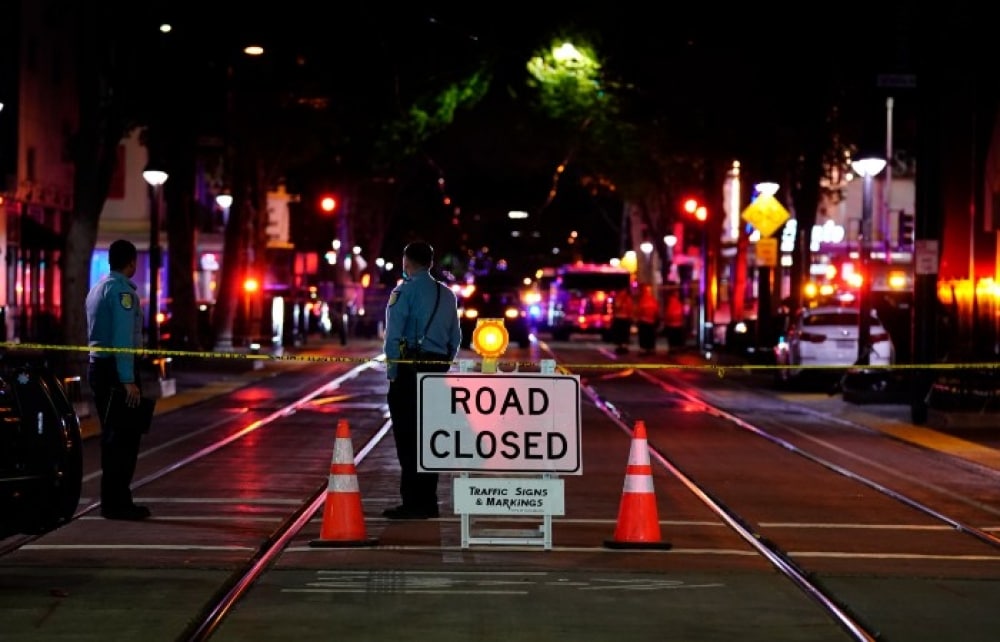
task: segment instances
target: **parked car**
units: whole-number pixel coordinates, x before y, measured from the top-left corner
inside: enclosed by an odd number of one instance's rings
[[[520,292],[515,290],[496,290],[476,287],[471,293],[459,300],[459,315],[462,334],[462,347],[467,348],[471,346],[472,335],[479,318],[502,318],[509,337],[509,344],[516,344],[523,349],[530,345],[530,329],[526,311],[521,303]]]
[[[775,347],[776,379],[782,383],[800,375],[808,369],[814,369],[817,373],[825,371],[832,372],[857,366],[859,350],[858,346],[860,311],[857,307],[820,306],[813,308],[804,308],[791,317],[787,330],[779,339]],[[894,350],[891,338],[873,310],[870,328],[871,351],[869,357],[869,364],[875,366],[887,366],[894,362]]]
[[[83,472],[81,433],[79,419],[61,381],[55,377],[43,359],[15,351],[3,354],[0,360],[0,536],[44,531],[70,519],[76,511],[81,493]]]

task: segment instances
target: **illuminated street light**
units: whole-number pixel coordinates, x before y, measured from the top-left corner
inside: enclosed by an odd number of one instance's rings
[[[677,267],[674,261],[674,254],[678,241],[678,237],[674,234],[668,234],[663,237],[663,241],[666,246],[666,253],[668,268],[667,282],[679,281],[677,271]]]
[[[779,188],[779,184],[774,182],[760,182],[755,185],[755,188],[758,194],[766,196],[774,196],[777,192]]]
[[[229,213],[234,199],[232,195],[226,191],[217,195],[215,199],[217,205],[223,210],[223,224],[228,226]]]
[[[553,56],[557,62],[568,65],[579,64],[584,60],[584,55],[571,43],[566,42],[553,49]]]
[[[160,199],[162,186],[168,178],[168,173],[155,167],[154,163],[149,163],[142,174],[150,189],[149,264],[149,305],[148,316],[149,338],[148,344],[150,349],[159,349],[159,327],[158,316],[160,312],[159,299],[159,272],[161,265],[161,250],[159,242],[160,232]]]
[[[870,365],[871,340],[870,333],[872,321],[871,316],[872,307],[871,294],[871,264],[873,192],[873,179],[886,167],[886,159],[871,157],[856,160],[851,163],[852,168],[863,180],[861,247],[862,280],[859,296],[859,324],[857,365],[861,366]]]

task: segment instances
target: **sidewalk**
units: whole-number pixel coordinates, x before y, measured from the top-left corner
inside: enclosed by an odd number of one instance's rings
[[[909,404],[875,400],[859,403],[844,399],[843,394],[818,391],[789,392],[775,389],[759,374],[756,379],[746,385],[758,385],[769,394],[789,395],[789,401],[836,419],[860,425],[910,443],[958,457],[995,470],[1000,470],[1000,416],[992,423],[959,424],[955,414],[932,410],[928,423],[922,426],[913,423]],[[713,352],[710,359],[705,358],[696,350],[687,349],[669,353],[668,359],[680,364],[699,365],[712,365],[732,368],[734,375],[747,362],[738,356],[722,352]],[[711,396],[710,390],[704,388],[701,392]]]

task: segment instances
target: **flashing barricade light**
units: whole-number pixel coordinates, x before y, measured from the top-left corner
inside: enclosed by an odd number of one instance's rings
[[[251,277],[244,280],[243,287],[244,291],[248,293],[257,292],[259,285],[258,281],[254,278]]]
[[[336,198],[330,195],[326,195],[321,198],[319,204],[322,211],[326,213],[333,213],[336,209],[338,203],[337,202]]]
[[[472,334],[471,345],[475,352],[485,359],[495,359],[503,355],[507,349],[509,340],[509,335],[504,325],[503,319],[497,318],[479,318]]]

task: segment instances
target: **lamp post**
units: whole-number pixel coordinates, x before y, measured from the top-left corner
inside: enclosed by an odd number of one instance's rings
[[[642,271],[643,273],[639,282],[651,284],[654,284],[653,243],[649,241],[642,241],[639,247],[643,257]]]
[[[168,178],[168,173],[149,164],[142,174],[150,189],[149,284],[149,306],[148,319],[149,337],[148,344],[150,349],[159,349],[159,272],[161,265],[161,250],[159,242],[160,232],[160,198],[161,188]]]
[[[873,199],[873,180],[885,167],[886,159],[871,157],[856,160],[851,163],[852,169],[863,178],[863,189],[861,231],[861,251],[862,281],[859,296],[859,321],[857,366],[870,365],[871,341],[870,337],[872,304],[871,297],[871,279],[872,221]]]
[[[223,192],[215,196],[216,204],[222,209],[223,215],[223,226],[227,225],[228,223],[229,214],[234,198],[229,192]]]

